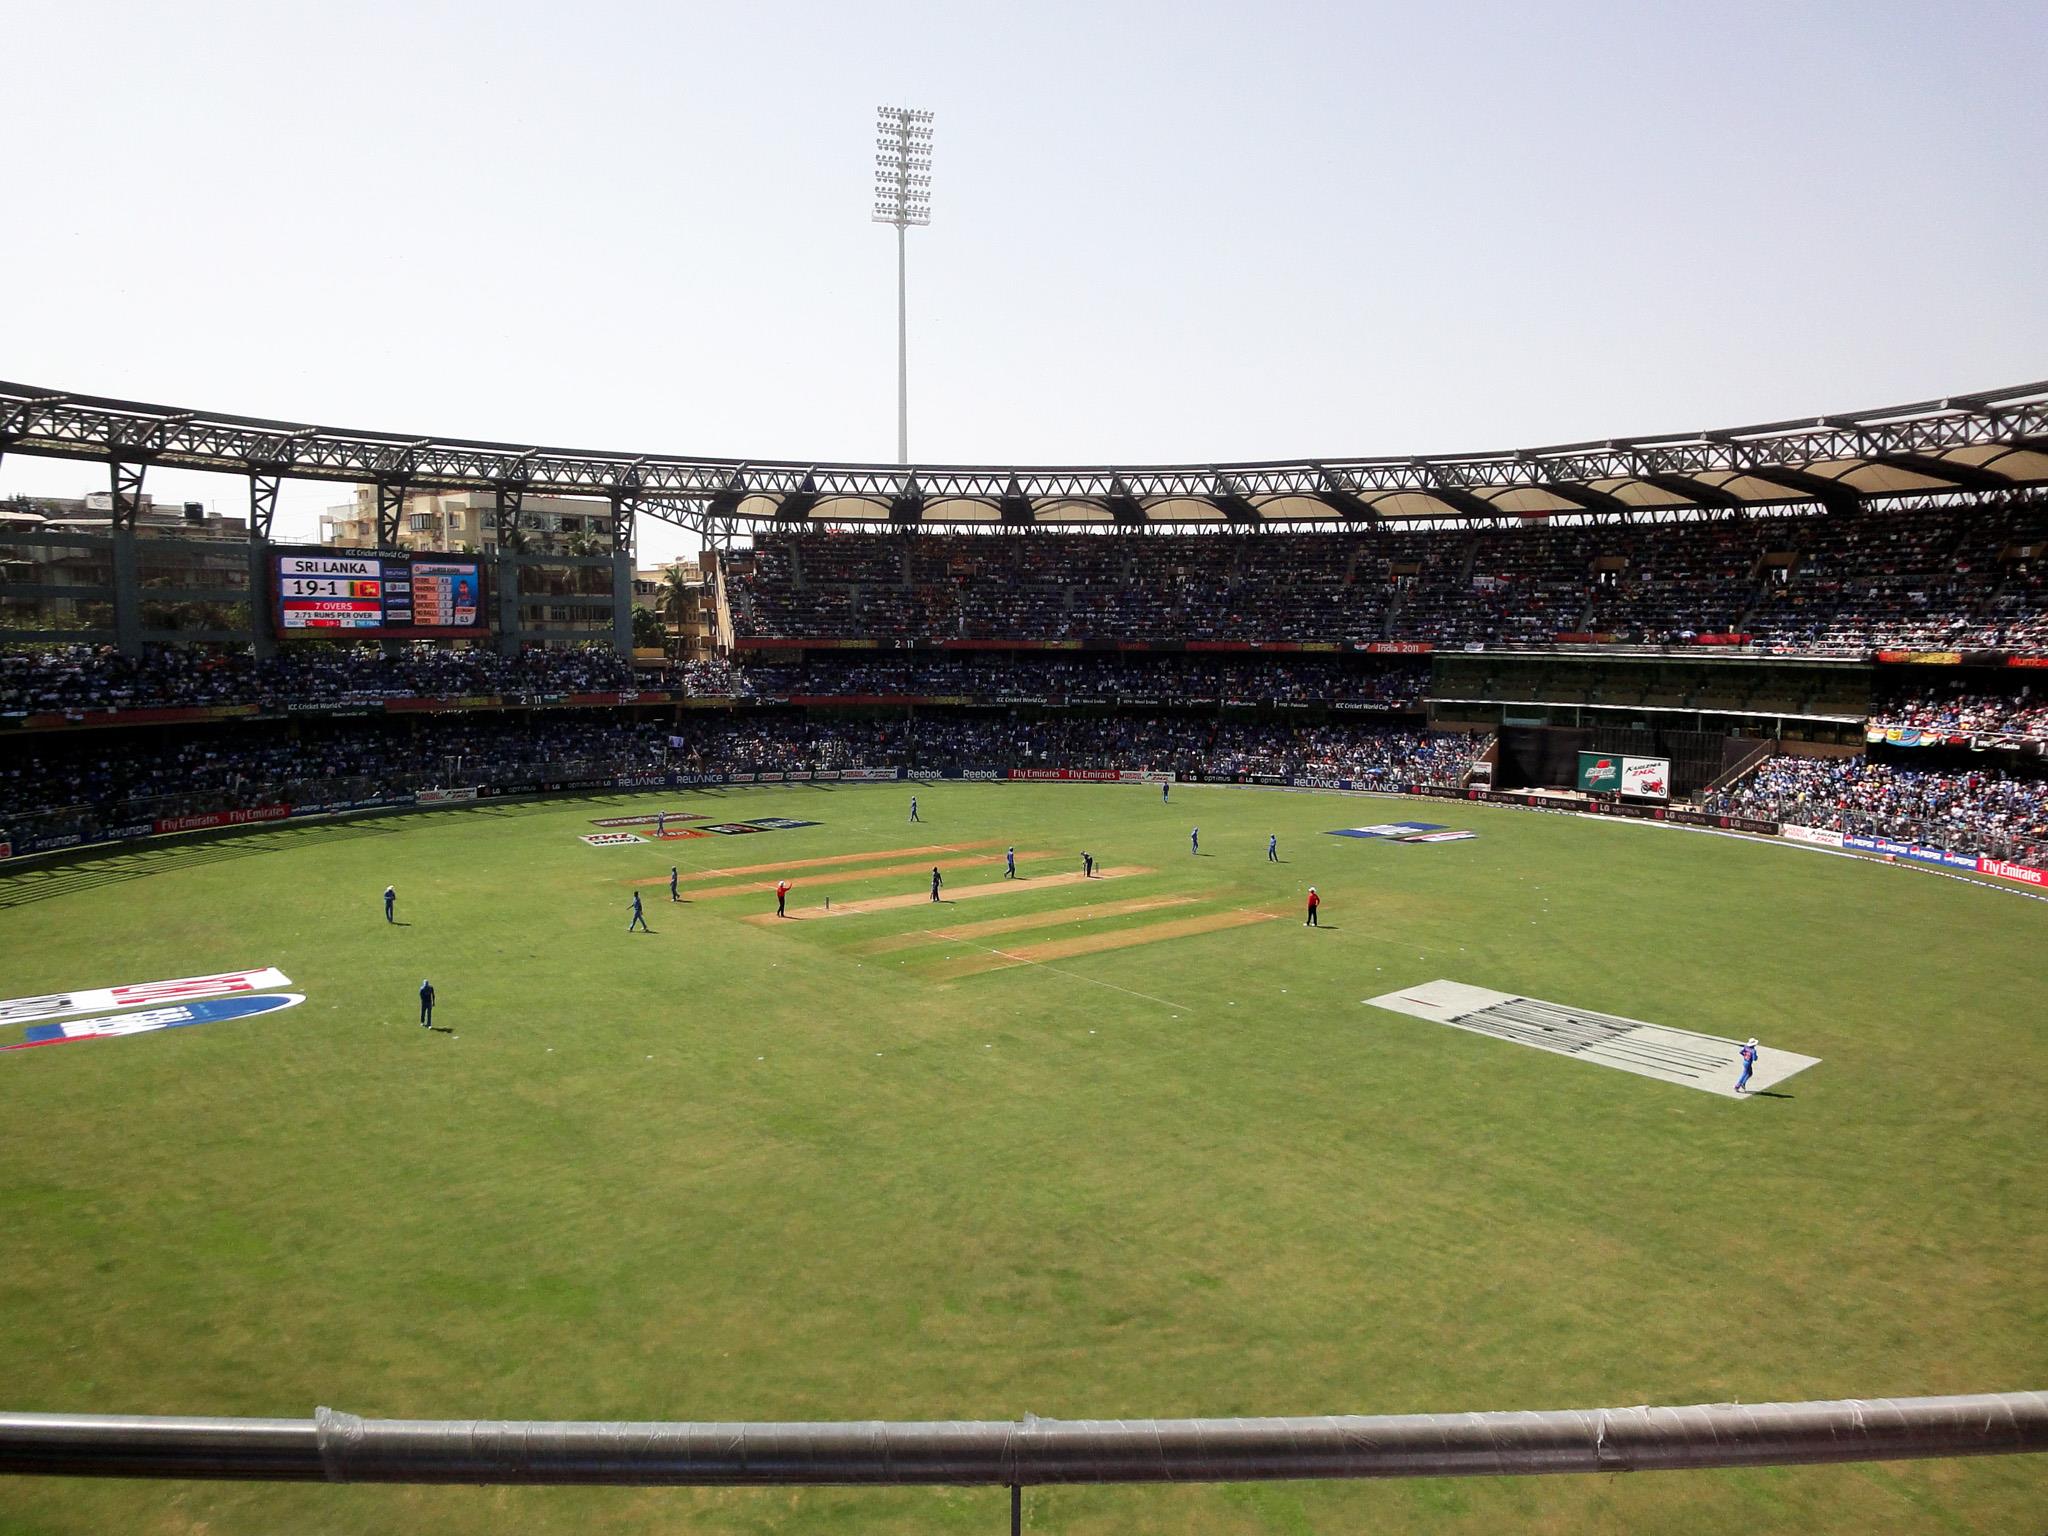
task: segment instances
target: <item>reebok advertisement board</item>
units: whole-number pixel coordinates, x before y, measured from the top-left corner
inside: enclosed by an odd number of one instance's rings
[[[484,599],[483,561],[478,556],[419,552],[398,554],[305,548],[277,550],[272,556],[275,629],[280,638],[334,637],[389,638],[481,637],[489,633],[489,611]]]

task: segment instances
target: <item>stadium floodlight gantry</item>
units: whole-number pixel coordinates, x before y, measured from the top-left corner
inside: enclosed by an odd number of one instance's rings
[[[1321,457],[1216,464],[1057,466],[825,463],[571,449],[320,426],[83,395],[0,382],[0,452],[94,460],[109,465],[115,526],[132,519],[147,466],[234,473],[250,480],[252,538],[268,538],[280,478],[342,480],[378,486],[381,525],[393,537],[406,489],[443,488],[494,493],[501,526],[514,526],[525,493],[606,499],[612,507],[615,556],[629,556],[635,515],[647,514],[723,540],[750,526],[1376,527],[1381,525],[1514,524],[1546,519],[1672,520],[1795,506],[1843,511],[1871,501],[1921,497],[1991,499],[2048,483],[2048,380],[1902,405],[1708,431],[1619,438],[1522,450],[1425,456]]]

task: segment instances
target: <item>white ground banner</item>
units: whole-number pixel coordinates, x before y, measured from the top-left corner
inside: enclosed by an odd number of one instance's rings
[[[1781,835],[1788,840],[1824,847],[1840,848],[1844,847],[1844,834],[1838,831],[1812,828],[1785,823],[1780,829]]]
[[[1731,1098],[1741,1073],[1741,1042],[1439,979],[1367,1000],[1371,1006]],[[1753,1093],[1769,1088],[1818,1063],[1819,1059],[1786,1051],[1763,1041],[1748,1089]]]

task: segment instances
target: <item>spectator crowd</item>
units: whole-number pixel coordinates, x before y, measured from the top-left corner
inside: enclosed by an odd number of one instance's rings
[[[1980,691],[1966,681],[1949,680],[1880,702],[1870,713],[1873,727],[1909,727],[1940,734],[2022,741],[2048,741],[2048,701],[2029,688],[2002,693]]]
[[[1764,650],[1842,656],[1888,649],[2048,649],[2048,509],[2036,501],[2002,509],[1917,507],[1850,514],[1705,518],[1650,525],[1536,523],[1526,528],[1112,535],[786,532],[765,535],[728,566],[727,590],[739,636],[875,639],[889,644],[955,640],[1421,641],[1438,646],[1551,645],[1564,635],[1683,645],[1702,636],[1746,635]]]
[[[1402,710],[1419,706],[1428,680],[1428,666],[1407,659],[1282,655],[1252,661],[1175,655],[903,655],[825,654],[741,665],[722,657],[638,670],[607,649],[529,650],[508,658],[489,651],[410,647],[390,657],[375,649],[320,647],[267,658],[159,648],[131,660],[108,648],[70,646],[0,655],[0,715],[172,706],[380,703],[385,699],[514,696],[545,699],[575,694],[660,688],[743,701],[801,696],[966,697],[988,701],[1034,697],[1311,704],[1339,702]]]
[[[353,704],[412,697],[454,697],[514,693],[545,696],[618,691],[636,687],[632,665],[608,648],[530,649],[509,657],[481,649],[451,650],[421,644],[388,656],[378,649],[319,646],[291,647],[268,659],[162,646],[130,659],[107,648],[73,646],[0,654],[0,714],[162,707],[298,703]]]
[[[715,675],[702,663],[687,670],[692,693],[726,693],[738,699],[809,697],[957,697],[988,701],[1058,698],[1109,701],[1119,700],[1317,704],[1340,702],[1390,709],[1418,708],[1428,684],[1428,666],[1412,662],[1289,655],[1246,661],[1182,655],[1053,655],[982,652],[957,655],[848,656],[823,653],[793,661],[760,661],[741,667],[726,665]]]
[[[2048,855],[2048,778],[2019,776],[1989,769],[1921,770],[1863,757],[1832,757],[1773,756],[1730,790],[1710,797],[1708,810],[1761,818],[1854,835],[1914,842],[1955,852],[1983,854],[2038,866]]]
[[[362,722],[308,721],[288,727],[253,722],[167,738],[161,731],[48,735],[15,744],[0,759],[0,838],[75,832],[84,840],[155,819],[277,804],[326,805],[400,795],[431,787],[530,788],[538,784],[677,770],[706,774],[804,771],[862,766],[926,769],[1031,766],[1344,777],[1392,788],[1410,782],[1459,783],[1473,744],[1463,736],[1345,724],[1292,726],[1254,720],[1124,716],[1036,720],[1007,715],[952,714],[888,719],[832,719],[766,708],[737,715],[692,717],[682,724],[623,720],[593,711],[541,712],[528,718],[457,714]]]

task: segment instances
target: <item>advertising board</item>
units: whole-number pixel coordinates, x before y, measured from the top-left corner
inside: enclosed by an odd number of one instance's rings
[[[1780,829],[1782,836],[1788,840],[1818,846],[1840,848],[1844,847],[1844,835],[1838,831],[1785,824]]]
[[[1669,799],[1670,765],[1666,759],[1625,756],[1622,760],[1620,789],[1623,794],[1655,799]]]
[[[274,625],[280,638],[330,638],[338,632],[361,638],[419,638],[481,636],[489,631],[489,616],[483,593],[483,567],[480,557],[453,554],[356,552],[310,548],[285,548],[271,556]]]
[[[1617,755],[1586,752],[1579,752],[1575,787],[1583,793],[1612,793],[1621,790],[1623,759]]]

